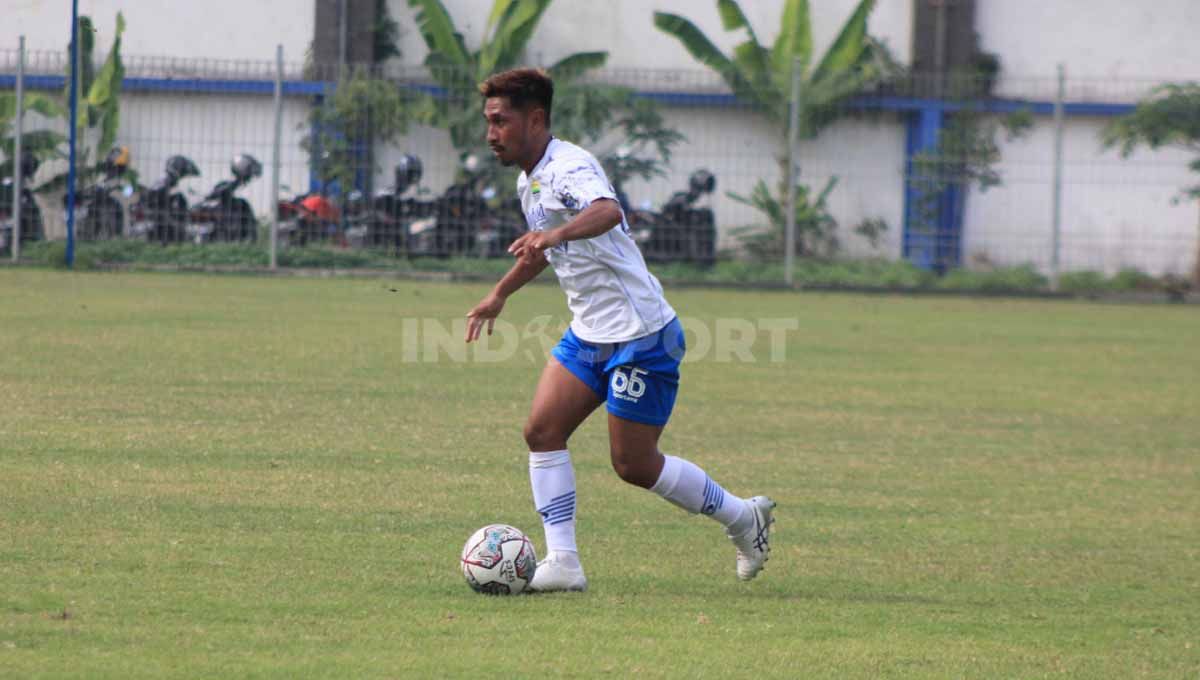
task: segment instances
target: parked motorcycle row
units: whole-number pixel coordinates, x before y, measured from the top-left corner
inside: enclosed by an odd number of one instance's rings
[[[506,256],[507,246],[527,228],[519,203],[511,191],[502,191],[493,186],[477,158],[468,155],[456,182],[434,198],[419,188],[424,166],[418,156],[404,155],[395,166],[392,185],[369,196],[354,190],[336,198],[318,193],[301,194],[277,203],[279,245],[285,247],[321,243],[385,250],[402,256]],[[256,241],[258,224],[250,204],[237,192],[263,173],[261,164],[247,153],[235,156],[230,167],[232,177],[219,182],[200,201],[191,206],[178,184],[184,179],[201,175],[194,161],[178,154],[167,159],[162,177],[139,191],[129,210],[130,224],[125,225],[125,212],[117,195],[133,193],[126,178],[130,160],[128,148],[114,148],[99,165],[95,182],[76,191],[76,235],[81,240],[132,238],[163,244],[189,242]],[[616,188],[633,234],[648,261],[685,260],[706,263],[714,260],[716,231],[712,210],[695,206],[698,200],[715,189],[715,177],[701,169],[690,176],[688,189],[674,194],[658,211],[630,207],[619,184]],[[26,179],[21,192],[23,242],[45,238],[41,212],[28,185],[39,165],[35,157],[24,155],[20,169]],[[0,183],[0,252],[11,244],[13,188],[10,178]]]
[[[262,164],[252,156],[243,153],[234,156],[230,168],[233,178],[219,181],[200,202],[190,206],[178,185],[182,178],[200,176],[196,163],[183,156],[175,155],[167,159],[162,178],[140,192],[130,211],[132,220],[128,233],[121,229],[117,234],[163,244],[183,242],[198,243],[239,241],[254,242],[257,238],[257,220],[248,201],[237,195],[237,191],[262,174]]]
[[[347,193],[340,208],[331,198],[317,194],[303,194],[278,204],[280,237],[287,243],[301,245],[321,240],[338,242],[349,246],[386,250],[393,253],[420,256],[472,255],[482,257],[505,255],[508,244],[524,232],[524,220],[517,199],[500,199],[495,188],[487,184],[476,159],[468,157],[460,173],[460,179],[437,197],[425,199],[418,187],[423,174],[423,164],[416,156],[404,155],[395,166],[392,185],[368,197],[357,191]]]
[[[340,205],[328,197],[317,194],[303,194],[278,203],[281,242],[296,245],[325,241],[416,256],[459,256],[496,257],[507,255],[507,246],[526,229],[519,201],[512,195],[503,195],[489,183],[476,158],[468,155],[459,173],[460,179],[435,198],[422,198],[418,188],[424,169],[418,156],[404,155],[395,166],[393,185],[368,197],[357,191],[348,193]],[[695,206],[698,200],[715,189],[715,177],[701,169],[690,177],[688,190],[677,192],[657,211],[631,208],[621,188],[616,187],[633,234],[648,261],[688,260],[707,264],[715,259],[716,227],[712,209]]]
[[[130,161],[128,147],[115,147],[98,163],[95,182],[80,187],[75,193],[75,237],[83,241],[132,238],[161,243],[229,241],[255,241],[257,236],[257,222],[250,204],[236,192],[262,173],[262,165],[249,154],[237,154],[231,165],[232,179],[221,181],[199,202],[192,206],[178,186],[182,178],[200,176],[199,170],[192,160],[178,155],[167,158],[163,177],[150,186],[141,189],[129,210],[130,224],[126,225],[126,213],[118,196],[134,194],[127,177]],[[30,184],[40,164],[32,154],[23,153],[20,169],[24,178],[21,193],[21,239],[23,243],[45,239],[44,221]],[[13,189],[11,177],[0,181],[0,253],[8,252],[13,238]],[[64,208],[68,199],[63,196]]]

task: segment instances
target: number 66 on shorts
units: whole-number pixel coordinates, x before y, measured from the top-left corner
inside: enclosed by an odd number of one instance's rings
[[[658,426],[664,425],[669,419],[678,390],[679,366],[685,350],[683,331],[678,319],[674,319],[659,331],[628,342],[604,344],[581,341],[569,328],[552,353],[559,362],[605,400],[609,413],[628,420]]]
[[[639,376],[649,374],[647,370],[635,367],[619,367],[613,370],[610,385],[613,394],[623,394],[635,400],[640,398],[645,393],[646,384]],[[626,368],[630,369],[628,375],[624,372]]]

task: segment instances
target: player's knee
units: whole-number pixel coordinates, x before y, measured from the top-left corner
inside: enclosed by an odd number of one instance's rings
[[[555,429],[544,424],[530,420],[525,423],[523,434],[530,451],[553,451],[566,448],[565,438]]]
[[[644,488],[651,488],[656,481],[655,476],[644,461],[613,455],[611,459],[612,466],[617,475],[624,481],[630,484]]]

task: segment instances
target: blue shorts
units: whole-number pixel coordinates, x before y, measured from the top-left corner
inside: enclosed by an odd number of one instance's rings
[[[590,343],[580,340],[569,328],[551,354],[566,368],[606,401],[608,412],[624,419],[657,426],[664,425],[668,420],[677,395],[680,363],[685,351],[683,330],[677,318],[655,333],[622,343]]]

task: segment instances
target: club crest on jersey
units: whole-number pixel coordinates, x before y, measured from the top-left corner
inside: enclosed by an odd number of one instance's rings
[[[541,187],[539,182],[536,178],[531,181],[530,189],[532,194],[537,195],[540,193]]]

